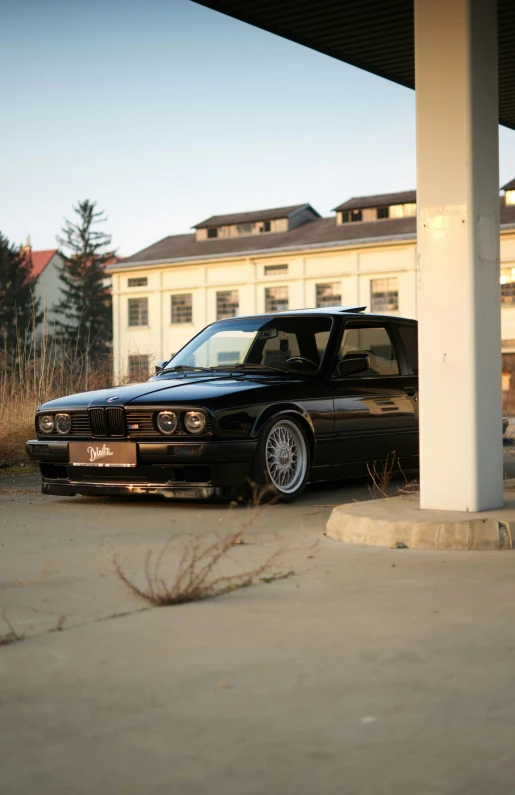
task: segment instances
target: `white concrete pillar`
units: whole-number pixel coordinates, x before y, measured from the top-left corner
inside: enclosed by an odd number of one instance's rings
[[[501,353],[499,265],[499,219],[497,3],[492,0],[415,0],[416,103],[417,125],[418,300],[419,312],[421,472],[421,508],[482,511],[502,505],[503,491],[501,407]]]

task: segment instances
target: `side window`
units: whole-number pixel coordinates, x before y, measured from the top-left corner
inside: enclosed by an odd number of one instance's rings
[[[364,326],[362,327],[354,327],[345,329],[339,352],[340,358],[352,357],[357,354],[365,354],[369,356],[370,364],[369,370],[364,372],[363,376],[384,375],[395,375],[400,373],[394,348],[385,326]]]
[[[417,326],[409,326],[399,325],[397,328],[398,333],[401,338],[406,354],[413,373],[418,375],[418,330]]]

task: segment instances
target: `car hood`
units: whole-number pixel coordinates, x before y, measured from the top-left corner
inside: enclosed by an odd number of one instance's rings
[[[156,405],[168,402],[194,404],[209,402],[228,395],[269,389],[271,385],[291,384],[298,380],[289,376],[253,376],[209,375],[195,375],[157,380],[136,384],[86,392],[65,396],[42,404],[38,410],[58,410],[84,408],[100,406]]]

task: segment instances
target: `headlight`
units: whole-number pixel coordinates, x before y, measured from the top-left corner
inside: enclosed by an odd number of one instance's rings
[[[171,411],[162,411],[157,414],[156,420],[156,424],[159,431],[165,435],[169,435],[173,434],[177,427],[177,416],[175,412]]]
[[[38,419],[38,424],[39,428],[42,432],[47,434],[51,433],[54,429],[54,419],[53,415],[41,415]]]
[[[204,413],[199,411],[188,411],[184,416],[184,424],[187,431],[193,434],[199,434],[203,432],[205,428],[206,424],[206,418]]]
[[[55,415],[55,427],[58,433],[63,435],[69,433],[71,429],[71,418],[69,414],[64,413],[60,413]]]

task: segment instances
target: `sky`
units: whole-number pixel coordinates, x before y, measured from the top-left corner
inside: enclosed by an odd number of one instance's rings
[[[168,235],[184,233],[210,215],[309,202],[324,216],[349,197],[415,188],[415,92],[185,0],[15,0],[0,0],[0,94],[3,104],[0,131],[0,231],[18,245],[30,234],[33,250],[54,248],[64,217],[73,217],[73,206],[87,197],[108,214],[105,227],[121,257],[130,255]],[[515,177],[515,132],[500,127],[500,184]]]

